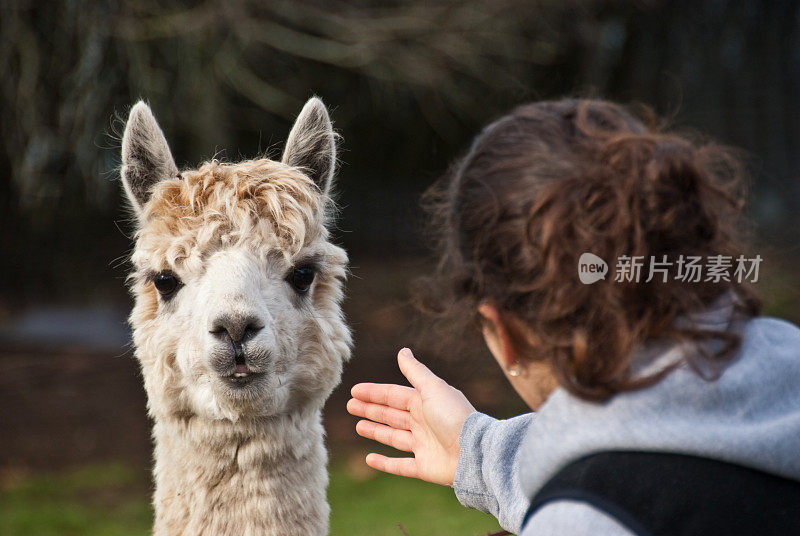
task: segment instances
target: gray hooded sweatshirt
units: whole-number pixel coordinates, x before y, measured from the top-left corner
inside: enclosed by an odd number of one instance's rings
[[[659,451],[702,456],[742,465],[800,482],[800,328],[782,320],[760,317],[745,322],[736,328],[743,337],[741,349],[715,381],[706,380],[686,365],[681,365],[653,387],[616,395],[604,403],[585,402],[562,389],[556,389],[536,413],[498,421],[476,411],[464,423],[460,437],[460,455],[454,483],[455,494],[462,504],[494,515],[505,530],[525,536],[560,535],[633,535],[614,518],[588,504],[573,500],[557,500],[544,505],[521,527],[530,500],[543,485],[568,463],[591,453],[609,450]],[[728,330],[729,311],[711,311],[698,315],[697,326]],[[675,347],[652,354],[646,369],[680,361],[681,350]]]

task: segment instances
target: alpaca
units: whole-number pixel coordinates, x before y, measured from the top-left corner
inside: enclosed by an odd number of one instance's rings
[[[312,98],[304,107],[290,133],[281,161],[258,159],[232,164],[209,161],[196,170],[179,172],[163,134],[148,106],[140,101],[131,110],[122,142],[122,183],[138,220],[129,286],[136,301],[129,320],[148,398],[148,411],[154,423],[154,535],[317,535],[327,533],[329,512],[326,496],[328,480],[320,410],[340,378],[343,363],[350,356],[351,338],[340,307],[347,260],[345,251],[330,242],[328,228],[332,211],[330,193],[336,158],[335,137],[327,111],[320,99]]]

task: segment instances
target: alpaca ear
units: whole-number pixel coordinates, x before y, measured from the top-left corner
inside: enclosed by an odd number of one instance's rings
[[[143,101],[139,101],[131,110],[125,129],[122,144],[122,179],[125,191],[134,209],[139,213],[150,197],[152,187],[159,181],[177,176],[178,171],[167,142],[151,110]]]
[[[304,168],[317,185],[323,194],[329,194],[335,170],[336,158],[336,138],[328,112],[322,101],[316,97],[312,97],[305,105],[299,115],[289,135],[281,161],[290,166]]]

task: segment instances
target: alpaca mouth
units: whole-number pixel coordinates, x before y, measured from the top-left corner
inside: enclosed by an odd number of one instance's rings
[[[254,377],[262,374],[254,371],[248,366],[244,349],[241,343],[230,339],[232,344],[234,356],[234,371],[226,377],[236,385],[242,385],[249,382]]]
[[[245,385],[257,378],[263,376],[264,372],[257,372],[252,370],[245,364],[237,363],[233,372],[222,377],[228,381],[228,382],[234,385],[239,386]]]

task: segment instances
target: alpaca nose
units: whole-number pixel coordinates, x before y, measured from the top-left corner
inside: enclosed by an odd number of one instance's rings
[[[237,315],[225,314],[219,316],[212,322],[210,332],[213,335],[218,338],[225,339],[229,338],[232,342],[237,344],[243,342],[245,339],[253,336],[265,326],[257,317],[250,315]]]

